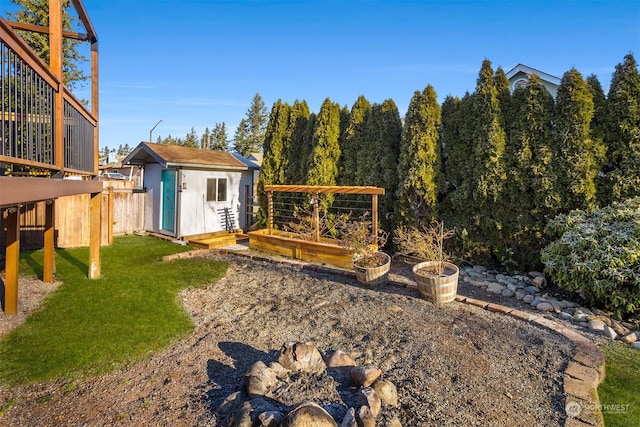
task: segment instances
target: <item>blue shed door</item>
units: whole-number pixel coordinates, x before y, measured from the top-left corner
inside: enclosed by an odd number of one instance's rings
[[[176,195],[176,170],[162,170],[162,205],[161,210],[162,214],[161,221],[161,228],[171,232],[175,232]]]

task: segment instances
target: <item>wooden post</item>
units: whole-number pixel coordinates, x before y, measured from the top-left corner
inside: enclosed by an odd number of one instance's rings
[[[272,234],[274,222],[274,217],[273,219],[274,214],[273,195],[273,191],[269,191],[268,193],[267,191],[268,203],[268,225],[269,235],[273,235]]]
[[[371,215],[372,221],[372,232],[373,242],[377,241],[378,231],[378,195],[376,194],[372,194],[372,211]]]
[[[88,277],[91,279],[96,279],[100,277],[100,267],[101,269],[100,258],[101,232],[101,210],[102,192],[98,193],[92,193],[90,197],[90,236],[89,259],[89,266]]]
[[[108,186],[108,204],[107,208],[108,212],[108,229],[107,244],[110,245],[113,243],[113,239],[114,217],[114,190],[113,186]]]
[[[320,230],[319,207],[319,193],[313,193],[313,212],[314,234],[314,242],[320,242]]]
[[[19,265],[20,243],[19,207],[8,208],[6,225],[7,229],[6,236],[5,283],[4,308],[4,313],[14,315],[18,313],[18,279]]]
[[[43,276],[43,280],[45,283],[49,283],[53,282],[53,278],[55,271],[55,259],[54,236],[55,229],[54,224],[54,206],[55,200],[50,200],[45,202],[45,214],[44,237],[44,255]]]
[[[60,170],[64,169],[64,127],[63,69],[63,60],[62,9],[61,0],[49,0],[49,57],[51,70],[56,77],[59,83],[58,87],[54,88],[55,92],[54,97],[54,113],[53,134],[54,154],[55,164]]]

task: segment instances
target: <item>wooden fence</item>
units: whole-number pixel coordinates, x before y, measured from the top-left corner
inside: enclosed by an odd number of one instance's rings
[[[103,246],[111,243],[114,235],[121,235],[144,230],[144,204],[145,196],[144,192],[135,190],[135,182],[131,181],[103,181],[101,225],[101,241]],[[89,246],[89,194],[81,194],[72,196],[62,197],[55,201],[55,246],[63,248]],[[23,204],[20,209],[20,219],[21,249],[30,250],[43,248],[43,233],[45,221],[45,202]],[[0,246],[4,246],[5,239],[4,230],[0,226]],[[3,214],[2,222],[6,221]]]

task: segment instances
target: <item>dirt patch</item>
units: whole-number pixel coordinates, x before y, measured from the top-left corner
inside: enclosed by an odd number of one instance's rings
[[[12,399],[16,403],[0,418],[0,422],[15,426],[50,425],[147,425],[228,426],[232,419],[234,410],[219,410],[220,404],[232,393],[243,390],[243,377],[257,360],[267,363],[277,360],[279,350],[286,341],[311,341],[323,352],[335,349],[348,352],[359,365],[375,364],[384,371],[382,378],[396,384],[400,407],[383,406],[376,424],[383,426],[395,418],[405,426],[442,425],[563,425],[565,418],[562,382],[563,371],[574,352],[566,340],[553,333],[518,320],[454,302],[440,308],[419,298],[417,291],[390,285],[375,289],[363,288],[353,279],[307,271],[293,267],[232,257],[211,256],[230,260],[229,270],[224,278],[205,288],[185,290],[180,296],[195,324],[195,330],[189,337],[140,363],[125,369],[85,381],[47,383],[0,391],[0,408]],[[346,394],[334,380],[326,378],[300,393],[300,399],[313,399],[338,419],[348,409],[340,396]]]

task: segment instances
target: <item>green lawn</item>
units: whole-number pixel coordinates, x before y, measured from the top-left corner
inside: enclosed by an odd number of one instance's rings
[[[84,377],[108,371],[138,360],[185,336],[192,330],[193,324],[177,298],[178,291],[184,288],[211,284],[224,274],[227,264],[204,259],[188,259],[162,263],[162,256],[191,249],[151,237],[128,236],[116,238],[112,246],[101,248],[101,278],[93,281],[87,278],[89,248],[82,248],[56,251],[56,279],[63,281],[58,289],[49,295],[39,310],[28,317],[25,323],[6,336],[0,343],[0,383],[9,386],[52,379]],[[43,252],[22,252],[20,274],[41,276]]]
[[[617,427],[640,426],[640,351],[619,343],[608,343],[601,348],[606,357],[606,377],[604,382],[599,386],[598,391],[606,427]]]

